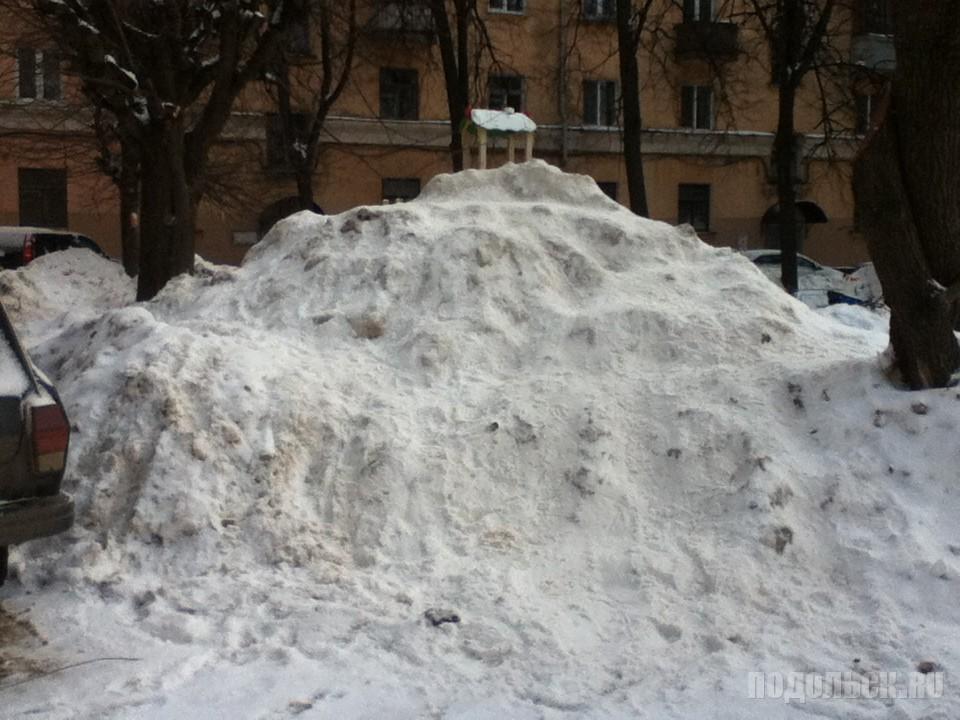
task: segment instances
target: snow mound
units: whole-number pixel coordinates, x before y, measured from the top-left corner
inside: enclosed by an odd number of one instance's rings
[[[132,302],[135,296],[135,285],[133,280],[127,277],[119,263],[107,260],[87,249],[74,248],[43,255],[20,269],[0,271],[0,298],[16,326],[23,326],[32,334],[29,340],[35,341],[53,334],[70,324],[93,316],[110,307],[118,307]]]
[[[134,672],[159,679],[132,688],[137,716],[176,717],[206,687],[230,687],[210,708],[232,702],[248,716],[275,716],[294,686],[330,717],[717,717],[776,718],[784,705],[746,700],[747,671],[880,669],[906,672],[927,656],[953,668],[960,658],[949,631],[960,621],[953,584],[960,571],[953,442],[958,406],[951,393],[900,394],[882,376],[883,337],[813,312],[775,288],[747,259],[703,245],[690,230],[640,219],[606,199],[591,180],[533,163],[438,177],[415,202],[321,217],[304,213],[280,223],[238,269],[202,265],[195,276],[177,279],[152,303],[109,310],[41,343],[34,352],[59,383],[75,426],[68,485],[78,505],[78,526],[67,536],[28,546],[14,563],[27,586],[64,585],[87,597],[89,623],[114,607],[125,642],[168,648]],[[462,620],[435,628],[421,618],[432,607]],[[857,717],[890,717],[887,705],[864,700]],[[90,700],[90,716],[109,714],[108,700]],[[175,645],[202,655],[185,667]]]
[[[558,203],[571,207],[596,208],[626,212],[624,208],[604,194],[591,177],[580,175],[572,175],[542,161],[537,160],[521,165],[506,166],[494,172],[474,169],[456,173],[436,176],[424,187],[418,199],[428,203],[447,202],[462,203],[466,202],[529,203],[533,202]]]

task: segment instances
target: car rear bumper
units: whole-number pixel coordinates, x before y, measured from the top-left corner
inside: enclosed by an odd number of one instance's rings
[[[66,495],[61,493],[55,496],[34,498],[6,502],[0,501],[0,546],[17,544],[36,538],[53,535],[64,531],[72,527],[74,516],[74,502]]]

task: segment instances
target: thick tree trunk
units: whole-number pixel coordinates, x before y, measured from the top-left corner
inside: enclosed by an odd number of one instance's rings
[[[150,134],[143,146],[141,161],[141,259],[137,293],[137,300],[152,299],[172,277],[192,271],[194,264],[195,242],[195,212],[184,168],[184,130],[177,122],[171,122]]]
[[[134,278],[138,275],[140,262],[140,236],[139,232],[140,192],[139,164],[132,149],[132,143],[123,143],[121,151],[121,163],[118,181],[120,198],[122,264],[127,275]]]
[[[960,35],[955,31],[960,21],[960,4],[952,0],[922,0],[907,7],[902,3],[894,5],[898,65],[892,83],[887,116],[855,163],[854,188],[862,228],[891,312],[890,336],[897,366],[912,389],[945,386],[960,365],[960,349],[953,331],[957,318],[958,283],[960,279],[960,186],[957,181],[957,170],[960,166],[960,127],[952,120],[960,116]]]
[[[794,124],[795,90],[793,84],[781,85],[778,96],[778,124],[774,140],[774,156],[778,204],[778,226],[781,257],[781,280],[784,290],[795,296],[798,288],[797,254],[798,250],[798,223],[799,217],[796,204],[796,188],[795,184],[798,147]]]
[[[468,0],[459,0],[453,4],[455,16],[456,41],[453,34],[445,0],[430,0],[430,6],[438,41],[445,84],[450,122],[450,153],[453,172],[463,170],[461,129],[466,108],[469,103],[469,61],[468,50],[470,13],[473,7]]]
[[[312,166],[310,167],[298,167],[296,173],[297,194],[299,201],[299,206],[301,210],[312,210],[315,205],[314,195]]]
[[[449,150],[451,158],[451,166],[453,171],[457,172],[463,169],[463,149],[461,129],[464,121],[463,109],[458,113],[450,107],[449,111],[451,116],[450,128],[451,138],[449,146]]]
[[[616,0],[616,4],[621,92],[623,119],[623,142],[630,209],[635,213],[645,217],[649,216],[643,164],[641,102],[637,54],[638,50],[635,30],[632,23],[633,7],[631,0]]]

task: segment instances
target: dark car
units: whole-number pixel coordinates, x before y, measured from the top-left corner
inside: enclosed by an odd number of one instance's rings
[[[7,269],[17,268],[27,264],[37,257],[53,252],[73,248],[81,248],[88,249],[104,257],[108,257],[95,242],[86,236],[72,231],[22,226],[0,226],[0,267]]]
[[[0,302],[0,585],[5,580],[7,572],[8,547],[68,530],[73,522],[74,508],[72,500],[61,491],[70,436],[70,425],[56,390],[45,376],[34,366],[22,347],[4,308]]]

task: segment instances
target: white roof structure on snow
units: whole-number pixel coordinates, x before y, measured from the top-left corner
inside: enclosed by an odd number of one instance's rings
[[[481,109],[473,109],[470,114],[470,119],[475,126],[490,131],[509,133],[532,133],[536,131],[537,125],[533,120],[523,113],[514,111],[512,107],[501,110]]]
[[[525,162],[532,159],[534,133],[537,128],[536,123],[526,115],[508,107],[501,110],[485,109],[470,109],[469,121],[465,123],[462,133],[463,165],[465,169],[471,166],[471,147],[475,137],[478,148],[478,169],[485,169],[487,162],[487,140],[488,134],[507,136],[507,162],[514,162],[516,137],[521,134],[525,136]]]

